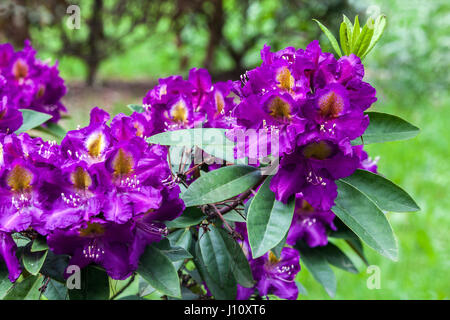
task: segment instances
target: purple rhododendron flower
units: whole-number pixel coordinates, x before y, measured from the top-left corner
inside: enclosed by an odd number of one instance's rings
[[[55,253],[72,255],[71,263],[83,267],[92,263],[97,264],[105,268],[109,276],[115,279],[126,279],[137,267],[139,258],[148,244],[158,241],[167,234],[167,229],[162,222],[175,219],[184,209],[184,202],[179,198],[180,188],[173,180],[167,161],[167,149],[161,146],[148,144],[145,140],[145,119],[134,114],[130,117],[120,114],[113,119],[110,126],[106,124],[110,115],[98,108],[94,108],[91,113],[89,126],[68,132],[61,144],[61,163],[57,169],[58,177],[54,186],[60,193],[44,213],[49,246]]]
[[[0,261],[4,261],[8,270],[9,274],[9,280],[14,283],[21,274],[21,266],[19,261],[16,255],[16,251],[17,247],[11,235],[11,234],[0,231]]]
[[[251,256],[251,252],[249,244],[247,231],[245,223],[236,223],[236,229],[244,238],[241,244],[245,254],[249,262],[252,271],[253,277],[257,284],[252,288],[247,288],[243,287],[238,284],[237,297],[238,300],[248,300],[256,288],[260,295],[265,297],[269,294],[273,294],[283,299],[295,300],[298,295],[298,288],[295,282],[295,278],[300,269],[299,259],[300,259],[299,253],[294,249],[287,247],[283,248],[278,259],[271,250],[264,255],[254,260]]]
[[[61,99],[67,92],[63,79],[60,77],[57,64],[50,66],[46,63],[41,61],[36,58],[36,52],[32,47],[30,41],[25,41],[24,49],[15,52],[10,44],[0,45],[0,74],[2,79],[0,81],[0,92],[6,92],[11,109],[31,109],[40,112],[49,114],[53,117],[49,120],[56,123],[60,118],[62,112],[66,112],[66,107],[62,104]]]
[[[308,202],[297,196],[296,199],[296,205],[293,219],[287,238],[286,243],[290,245],[295,245],[299,239],[306,242],[309,247],[324,246],[328,244],[327,227],[333,230],[337,230],[333,222],[335,217],[334,213],[330,210],[323,211],[314,209]]]
[[[231,126],[229,114],[234,107],[233,99],[228,97],[232,87],[232,82],[226,82],[212,83],[211,77],[206,69],[190,69],[189,77],[186,81],[180,76],[173,76],[159,80],[159,84],[149,91],[143,99],[143,103],[147,108],[152,130],[151,135],[159,133],[168,130],[172,130],[192,128],[200,126],[229,128]]]

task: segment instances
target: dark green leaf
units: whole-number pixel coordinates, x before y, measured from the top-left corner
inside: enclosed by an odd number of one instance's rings
[[[42,284],[43,277],[41,274],[37,276],[29,276],[19,283],[15,283],[12,288],[10,288],[6,294],[3,299],[6,300],[39,300],[41,293],[39,290]]]
[[[377,174],[363,170],[356,170],[355,173],[350,176],[343,179],[344,181],[353,186],[365,194],[378,205],[380,209],[390,211],[399,212],[418,211],[420,209],[413,199],[401,188],[389,180]]]
[[[180,216],[174,220],[165,222],[166,226],[170,228],[184,228],[199,224],[200,222],[206,218],[205,214],[198,208],[194,207],[189,207],[184,210],[181,216]]]
[[[280,258],[281,252],[284,247],[285,247],[288,234],[287,232],[286,234],[282,240],[272,249],[273,254],[278,258]]]
[[[38,236],[38,237],[34,239],[31,248],[31,252],[35,252],[48,250],[48,246],[45,237],[41,236]]]
[[[246,222],[245,216],[243,212],[241,210],[241,214],[234,210],[231,211],[223,216],[225,220],[232,222]]]
[[[179,246],[173,246],[168,239],[164,239],[159,242],[154,244],[154,246],[158,249],[165,255],[173,262],[186,259],[192,258],[192,255],[185,249]]]
[[[13,285],[13,283],[11,283],[8,277],[9,273],[4,262],[2,261],[0,261],[0,301],[5,296],[7,292]]]
[[[70,300],[108,300],[110,296],[109,280],[106,272],[105,271],[93,266],[89,266],[81,269],[81,289],[74,289],[68,290],[69,294]]]
[[[196,243],[195,250],[195,265],[208,288],[214,297],[218,300],[234,300],[236,296],[237,292],[237,283],[230,269],[227,270],[227,274],[222,276],[226,281],[223,283],[218,282],[218,275],[213,273],[212,275],[209,270],[213,270],[214,273],[214,269],[209,263],[209,268],[207,268],[208,263],[205,264],[203,260],[199,242]],[[215,265],[217,270],[217,265]]]
[[[397,243],[390,225],[383,212],[373,202],[357,189],[344,181],[336,181],[338,188],[338,195],[335,201],[335,205],[332,210],[344,223],[368,245],[383,255],[393,260],[397,260],[398,252]]]
[[[225,245],[229,255],[229,259],[231,262],[231,268],[234,276],[236,280],[241,286],[245,287],[250,288],[254,286],[254,281],[250,267],[247,259],[241,247],[225,230],[219,229],[221,235],[225,243]]]
[[[68,290],[65,284],[59,282],[52,279],[48,282],[45,292],[42,294],[49,300],[66,300],[68,296]]]
[[[368,267],[369,263],[365,256],[363,247],[361,241],[357,235],[350,229],[336,216],[334,223],[338,230],[330,232],[330,237],[332,237],[345,240],[350,247],[361,259]]]
[[[358,138],[352,141],[352,145],[368,144],[410,139],[414,137],[420,132],[419,128],[396,116],[388,114],[376,112],[366,112],[370,119],[370,123],[362,137],[364,139]]]
[[[39,126],[47,121],[52,118],[52,116],[48,114],[39,112],[29,109],[19,109],[22,113],[23,117],[23,123],[21,127],[15,132],[18,134],[24,132]]]
[[[233,197],[241,193],[254,186],[259,180],[261,176],[260,170],[252,166],[240,165],[235,165],[231,166],[228,166],[206,173],[192,183],[187,190],[183,193],[182,198],[187,207],[196,206],[222,201]]]
[[[27,245],[23,251],[22,254],[22,261],[25,268],[29,273],[33,275],[37,275],[41,269],[47,256],[48,250],[33,252],[31,252],[31,246]]]
[[[275,195],[270,189],[271,176],[262,184],[250,205],[247,219],[248,237],[254,259],[263,255],[271,249],[278,245],[288,231],[292,220],[295,204],[295,199],[294,197],[286,204],[276,200]]]
[[[311,273],[316,280],[323,286],[330,297],[334,297],[336,292],[336,279],[333,271],[329,265],[326,259],[320,251],[313,248],[310,248],[304,243],[300,241],[294,246],[300,253],[300,259]]]
[[[357,269],[351,260],[346,256],[344,252],[342,252],[340,248],[333,244],[334,243],[329,242],[326,246],[322,247],[318,247],[322,254],[327,260],[331,265],[352,273],[358,273]]]
[[[167,256],[154,246],[148,246],[146,250],[140,259],[139,266],[137,271],[145,280],[149,282],[152,287],[164,294],[169,296],[180,297],[181,295],[178,273],[173,264]]]
[[[51,278],[61,282],[65,283],[64,272],[68,265],[70,258],[66,255],[56,255],[51,251],[49,249],[47,256],[43,265],[40,271],[44,275]]]

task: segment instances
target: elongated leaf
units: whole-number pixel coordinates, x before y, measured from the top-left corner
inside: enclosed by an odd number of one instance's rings
[[[351,43],[351,39],[352,38],[348,39],[347,25],[344,23],[346,22],[342,22],[340,26],[340,42],[344,55],[348,55],[350,53],[350,49],[349,42]]]
[[[330,297],[334,297],[336,292],[336,279],[333,271],[329,265],[325,256],[318,250],[313,249],[315,248],[310,248],[305,244],[300,241],[294,246],[300,253],[300,259],[311,273],[316,280],[323,286],[327,293]]]
[[[31,246],[28,246],[23,250],[22,255],[22,261],[25,268],[29,273],[33,275],[37,275],[41,269],[45,261],[48,251],[48,250],[39,251],[35,252],[31,252]]]
[[[234,165],[225,167],[206,173],[192,183],[187,190],[183,193],[182,198],[187,207],[196,206],[212,203],[225,200],[235,196],[254,186],[259,180],[261,175],[260,170],[252,166],[240,165]]]
[[[81,269],[81,288],[68,290],[70,300],[105,300],[109,299],[110,294],[109,281],[108,277],[105,271],[93,266],[89,266]]]
[[[148,138],[147,142],[156,144],[172,146],[199,146],[200,148],[203,146],[222,146],[228,143],[233,143],[225,137],[226,129],[214,128],[194,128],[192,129],[185,129],[172,131],[168,131],[154,135]]]
[[[149,246],[141,257],[140,259],[139,266],[137,271],[145,280],[149,282],[152,287],[164,294],[176,297],[181,297],[179,279],[177,271],[172,263],[167,256],[163,254],[160,250],[153,246]]]
[[[240,245],[226,233],[223,229],[219,229],[221,235],[225,243],[225,245],[229,255],[229,259],[231,262],[231,266],[232,272],[236,280],[240,285],[245,287],[250,288],[254,286],[254,281],[250,267],[249,263]]]
[[[371,42],[368,48],[362,57],[363,58],[370,52],[380,39],[382,35],[384,32],[386,26],[387,20],[385,15],[381,15],[376,19],[374,29],[374,33],[372,37]]]
[[[134,112],[143,113],[145,110],[143,106],[138,104],[130,104],[126,106],[130,109],[130,110]]]
[[[278,245],[288,231],[292,220],[295,204],[295,199],[293,198],[286,204],[280,202],[275,199],[275,194],[270,190],[270,186],[271,176],[263,184],[258,191],[250,205],[247,219],[248,237],[254,259],[263,255],[271,249]]]
[[[419,128],[396,116],[384,113],[374,112],[366,112],[370,119],[370,123],[363,136],[352,141],[352,145],[368,144],[410,139],[414,137],[420,132]]]
[[[334,221],[335,226],[337,227],[337,231],[332,231],[329,236],[332,237],[345,240],[349,246],[359,257],[368,267],[369,263],[364,253],[364,249],[363,248],[362,243],[358,236],[350,229],[337,217]]]
[[[7,292],[13,285],[13,283],[11,283],[8,277],[9,273],[7,268],[6,267],[5,263],[1,262],[0,263],[0,301],[5,296]]]
[[[360,26],[359,19],[358,15],[355,16],[355,21],[352,34],[351,47],[352,47],[351,52],[354,53],[354,48],[356,45],[357,40],[361,32]]]
[[[374,202],[365,196],[365,194],[349,184],[343,181],[337,181],[338,191],[338,195],[335,201],[335,205],[332,210],[344,223],[368,245],[383,255],[393,260],[397,260],[398,252],[397,243],[390,225],[387,219],[381,210],[376,206]]]
[[[193,207],[189,207],[183,212],[181,216],[180,216],[174,220],[170,221],[168,221],[165,223],[167,227],[172,228],[184,228],[199,224],[200,222],[206,218],[205,214],[198,208]]]
[[[55,255],[52,251],[48,251],[47,256],[43,265],[40,271],[42,274],[65,284],[64,272],[69,264],[70,257],[66,255]]]
[[[200,246],[200,242],[197,242],[195,249],[195,265],[201,277],[204,281],[212,294],[217,300],[234,300],[236,296],[237,292],[237,283],[232,273],[228,270],[226,277],[223,277],[228,280],[223,283],[218,282],[217,275],[210,273],[211,265],[207,268],[208,263],[203,260],[202,254]]]
[[[47,121],[52,118],[52,116],[48,114],[39,112],[29,109],[19,109],[22,113],[23,117],[23,123],[21,127],[15,132],[18,134],[24,132],[39,126]]]
[[[361,34],[362,39],[361,40],[361,44],[356,55],[360,57],[364,56],[365,53],[371,42],[371,40],[373,36],[374,30],[373,25],[372,25],[368,23],[364,26],[365,29],[367,25],[367,32],[365,32],[363,36],[363,34]]]
[[[342,252],[340,248],[330,242],[326,246],[316,248],[320,250],[323,255],[330,264],[343,270],[353,273],[358,273],[357,269],[351,260],[346,256],[344,252]]]
[[[30,276],[24,279],[22,282],[14,284],[3,298],[5,300],[39,300],[41,293],[39,289],[42,284],[43,276],[39,275],[37,276]]]
[[[225,287],[227,283],[232,276],[230,262],[230,258],[224,241],[217,227],[210,225],[209,227],[209,231],[205,231],[201,230],[199,234],[199,241],[201,255],[209,274],[221,287]]]
[[[389,180],[377,174],[367,171],[357,169],[354,174],[344,179],[343,180],[364,193],[377,204],[380,209],[389,211],[400,212],[417,211],[421,209],[419,207],[415,202],[404,190]]]
[[[338,55],[340,57],[342,56],[341,49],[340,51],[339,45],[336,39],[327,27],[325,27],[322,23],[315,19],[312,20],[316,21],[320,28],[325,34],[331,43],[332,46],[335,51]]]
[[[360,34],[359,35],[356,40],[356,42],[353,48],[352,49],[354,54],[358,55],[358,51],[359,52],[362,45],[363,40],[367,35],[367,34],[369,31],[367,24],[363,26],[363,27]]]
[[[276,257],[279,258],[280,258],[282,249],[286,246],[286,242],[288,234],[287,232],[286,234],[282,240],[273,248],[271,250]]]

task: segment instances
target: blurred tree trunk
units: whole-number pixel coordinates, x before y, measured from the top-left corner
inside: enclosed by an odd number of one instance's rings
[[[209,30],[209,36],[206,54],[203,64],[206,69],[211,69],[214,64],[214,57],[216,49],[220,44],[223,38],[223,29],[225,21],[224,19],[224,15],[223,0],[213,0],[210,2],[213,6],[213,12],[208,17],[207,21],[207,25]]]
[[[0,15],[0,31],[2,38],[6,39],[1,41],[11,42],[15,48],[22,48],[26,39],[31,39],[29,28],[29,21],[27,15],[27,8],[26,6],[27,0],[15,0],[14,2],[2,4],[2,11]]]
[[[89,25],[89,31],[90,31],[88,43],[89,53],[87,57],[86,62],[88,69],[86,84],[91,87],[94,83],[101,60],[101,50],[99,46],[104,38],[103,21],[103,16],[102,14],[104,5],[102,0],[94,0],[93,9],[93,13],[88,23]]]

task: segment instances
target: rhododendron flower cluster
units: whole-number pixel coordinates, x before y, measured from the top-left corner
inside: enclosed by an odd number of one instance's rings
[[[70,263],[82,267],[92,263],[103,266],[112,279],[125,279],[136,270],[139,258],[147,244],[160,240],[168,232],[162,221],[172,220],[180,215],[184,208],[183,202],[179,197],[180,189],[173,181],[166,159],[167,153],[165,147],[146,144],[137,125],[141,116],[135,114],[130,117],[120,114],[113,119],[110,126],[106,124],[110,115],[97,107],[91,111],[91,121],[87,127],[68,132],[60,145],[37,138],[31,138],[26,134],[3,136],[0,143],[1,157],[1,187],[0,231],[2,235],[2,257],[7,263],[12,282],[20,275],[20,265],[15,255],[15,244],[10,234],[32,229],[47,237],[49,248],[57,254],[68,254],[72,257]]]
[[[29,108],[52,115],[56,122],[64,108],[60,101],[66,89],[56,67],[49,67],[35,59],[35,52],[27,42],[23,51],[15,52],[9,44],[0,46],[0,260],[5,262],[11,282],[36,281],[40,271],[48,281],[54,278],[48,268],[47,249],[57,257],[70,257],[61,272],[66,279],[71,277],[70,265],[94,271],[98,276],[82,280],[92,284],[101,297],[115,299],[137,281],[168,297],[184,298],[185,293],[201,298],[232,299],[270,298],[271,294],[283,299],[296,299],[300,293],[296,277],[304,265],[332,296],[337,285],[330,264],[353,273],[357,267],[328,237],[345,239],[362,260],[366,261],[361,241],[392,260],[397,258],[398,246],[384,211],[416,211],[420,208],[405,191],[377,173],[377,159],[372,160],[363,148],[365,138],[374,143],[413,137],[419,129],[399,118],[367,110],[376,100],[376,90],[364,80],[364,66],[355,52],[366,54],[372,49],[355,47],[359,40],[346,41],[344,56],[335,48],[340,58],[322,51],[317,40],[303,49],[287,48],[273,53],[266,44],[261,51],[261,65],[245,73],[240,80],[214,83],[208,70],[193,68],[187,78],[172,76],[163,79],[143,97],[143,106],[130,105],[131,115],[119,114],[113,117],[98,107],[91,109],[89,125],[66,133],[60,144],[15,132],[23,124],[20,109]],[[118,293],[111,294],[108,276],[114,280],[130,279]],[[232,145],[234,153],[225,156],[211,147],[226,148]],[[172,151],[182,147],[180,163],[172,162]],[[208,133],[224,141],[202,140]],[[198,153],[219,161],[197,160]],[[24,246],[16,238],[20,235],[28,240]],[[381,17],[374,28],[383,28]],[[363,37],[366,27],[355,35]],[[142,297],[139,291],[131,295]]]
[[[61,113],[67,111],[60,99],[66,94],[66,88],[64,84],[64,80],[59,76],[58,65],[50,66],[46,63],[36,58],[36,52],[32,47],[29,41],[26,41],[23,50],[16,51],[9,43],[0,45],[0,132],[13,132],[21,126],[22,122],[22,116],[18,109],[30,109],[51,115],[50,122],[56,122],[61,118]]]

